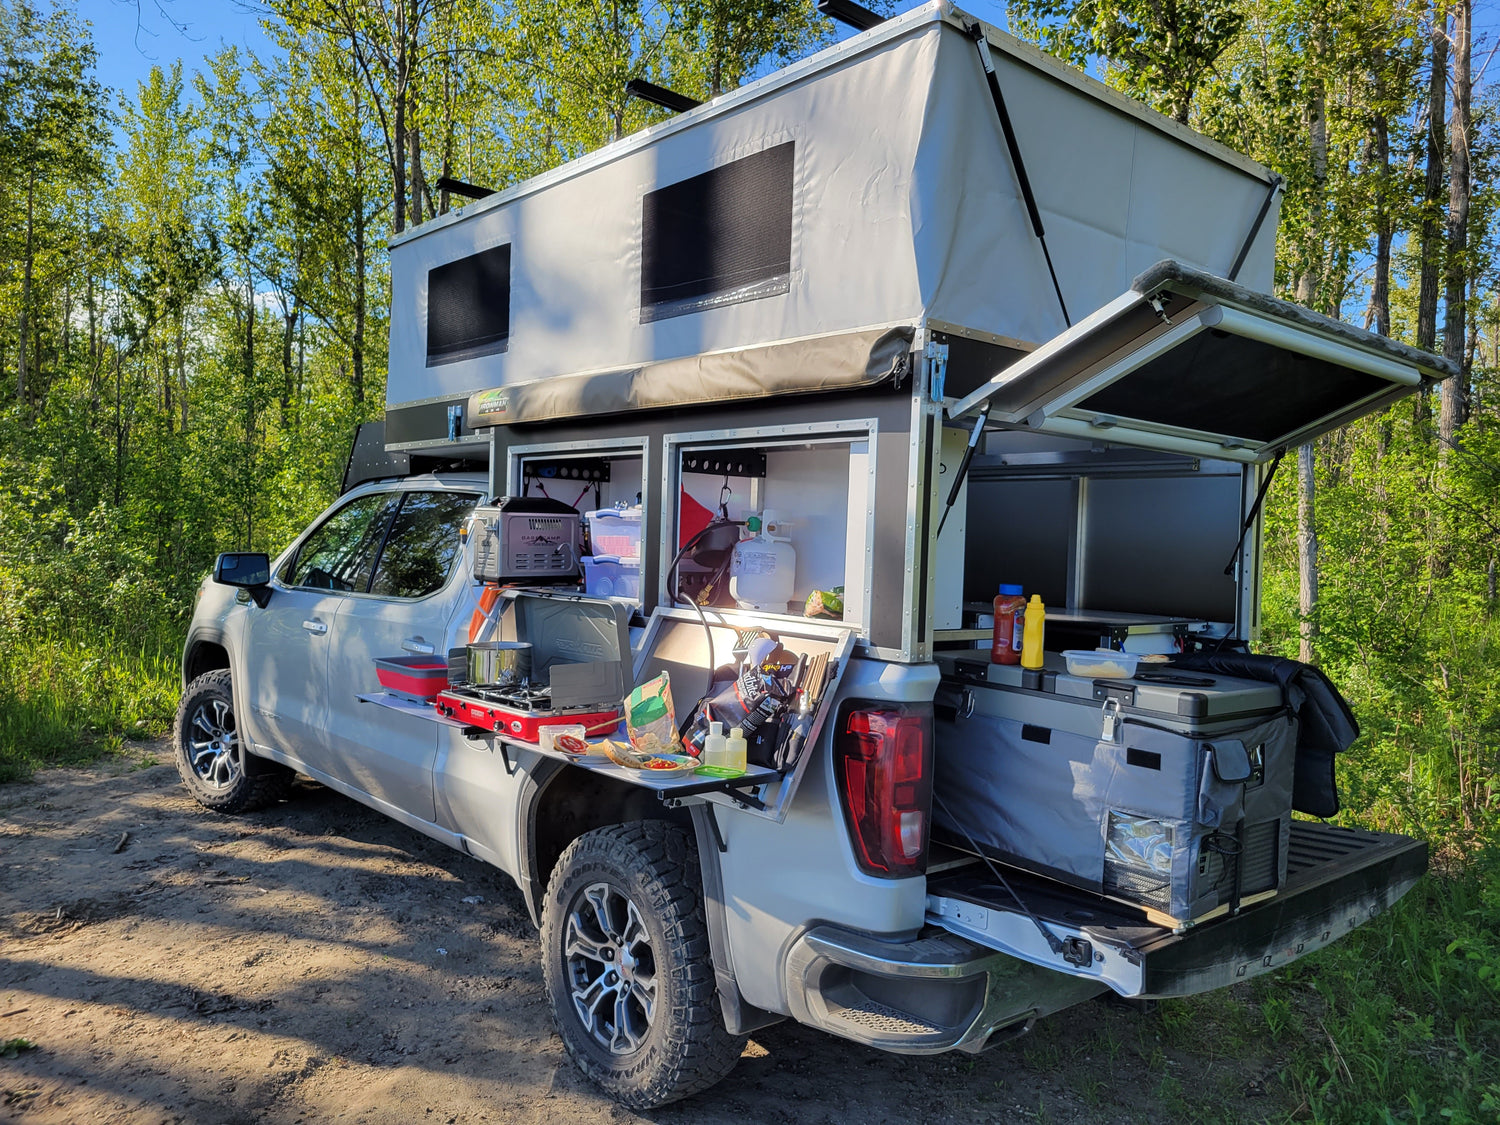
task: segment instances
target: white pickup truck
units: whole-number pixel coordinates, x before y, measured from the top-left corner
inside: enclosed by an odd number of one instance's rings
[[[1307,670],[1245,656],[1260,617],[1260,499],[1283,452],[1451,373],[1445,361],[1268,297],[1278,178],[952,8],[933,2],[699,108],[409,232],[395,243],[387,416],[371,457],[357,445],[343,495],[280,555],[224,555],[200,590],[185,648],[176,751],[184,782],[205,807],[232,814],[275,803],[295,770],[510,874],[537,924],[547,985],[566,1050],[591,1079],[628,1106],[651,1107],[701,1091],[729,1074],[749,1032],[786,1017],[886,1051],[978,1051],[1024,1033],[1036,1019],[1105,992],[1140,999],[1189,995],[1244,980],[1318,949],[1394,904],[1426,868],[1423,843],[1292,817],[1336,811],[1332,757],[1352,736],[1352,719]],[[638,684],[666,670],[684,718],[746,629],[763,629],[831,670],[799,753],[738,780],[640,779],[380,697],[375,660],[461,650],[485,590],[460,532],[479,503],[526,496],[641,508],[639,557],[607,563],[632,581],[604,590],[600,555],[523,595],[617,614],[622,678]],[[740,610],[678,556],[699,527],[773,509],[796,558],[786,606]],[[1043,668],[990,663],[988,609],[998,584],[1022,586],[1049,606]],[[1117,650],[1111,661],[1068,662],[1065,648]],[[842,609],[812,621],[802,603],[833,604]]]

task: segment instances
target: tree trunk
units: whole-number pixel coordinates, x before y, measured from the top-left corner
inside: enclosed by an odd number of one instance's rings
[[[413,126],[408,131],[410,157],[411,195],[411,221],[413,226],[420,225],[424,219],[424,200],[427,190],[421,159],[421,137],[420,128]]]
[[[292,396],[293,377],[292,346],[300,312],[300,302],[294,298],[290,305],[283,304],[283,324],[281,357],[283,375],[281,392],[279,396],[279,405],[283,423],[289,410]]]
[[[1376,113],[1373,125],[1373,161],[1376,165],[1378,180],[1376,195],[1376,247],[1372,293],[1373,330],[1384,337],[1391,336],[1390,313],[1390,282],[1391,256],[1394,227],[1392,222],[1389,127],[1385,113]]]
[[[1466,419],[1468,371],[1464,368],[1467,351],[1465,324],[1468,271],[1467,241],[1470,206],[1470,170],[1469,147],[1470,125],[1472,0],[1458,0],[1454,6],[1453,75],[1453,111],[1449,129],[1450,151],[1449,201],[1446,234],[1444,356],[1460,367],[1460,374],[1442,382],[1439,430],[1442,445],[1439,456],[1446,457],[1456,432]]]
[[[28,177],[26,215],[25,256],[21,299],[18,322],[18,341],[17,356],[18,364],[17,401],[23,405],[27,402],[28,359],[27,354],[29,325],[28,318],[31,304],[34,258],[33,231],[35,173],[33,168]]]
[[[1317,660],[1314,644],[1317,634],[1318,582],[1318,544],[1315,523],[1315,446],[1310,443],[1298,447],[1298,481],[1297,536],[1300,587],[1299,602],[1299,660],[1314,665]]]
[[[186,435],[189,425],[189,411],[185,362],[185,325],[186,311],[180,309],[177,315],[176,336],[176,361],[181,419],[181,431]]]
[[[1296,295],[1298,302],[1308,307],[1318,308],[1320,304],[1318,299],[1324,250],[1323,241],[1324,216],[1328,160],[1328,140],[1326,110],[1326,94],[1320,82],[1314,85],[1305,112],[1305,122],[1308,129],[1313,182],[1308,201],[1308,230],[1305,244],[1300,248],[1301,262],[1296,284]]]
[[[366,274],[366,219],[363,182],[357,174],[355,225],[355,259],[354,263],[355,301],[354,315],[355,323],[351,349],[352,371],[352,387],[354,403],[358,406],[364,404],[364,363],[367,295]]]
[[[114,354],[115,396],[115,469],[113,485],[113,503],[117,509],[121,503],[125,448],[122,391],[121,358],[117,341]]]
[[[1425,159],[1426,172],[1419,243],[1420,266],[1416,345],[1428,352],[1435,349],[1439,268],[1441,261],[1438,221],[1439,206],[1444,174],[1444,138],[1448,61],[1448,41],[1445,15],[1435,14],[1430,37],[1430,62]],[[1425,399],[1419,408],[1425,417]]]
[[[1320,81],[1314,85],[1305,115],[1308,132],[1313,184],[1309,195],[1307,244],[1302,247],[1302,262],[1296,288],[1297,301],[1309,307],[1317,308],[1323,258],[1323,233],[1328,160],[1328,138],[1326,114],[1326,93]],[[1317,634],[1316,618],[1319,580],[1315,520],[1315,446],[1310,443],[1298,448],[1298,487],[1297,532],[1299,571],[1299,659],[1309,664],[1317,662],[1313,643]]]
[[[253,548],[255,400],[254,391],[255,361],[254,343],[255,333],[255,296],[249,261],[245,261],[245,278],[247,286],[245,354],[245,468],[244,491],[246,525],[244,547],[247,551]]]
[[[406,150],[407,146],[406,129],[405,60],[403,36],[398,52],[397,66],[398,78],[394,110],[394,139],[392,169],[394,184],[394,226],[397,236],[404,231],[407,205],[406,164]]]

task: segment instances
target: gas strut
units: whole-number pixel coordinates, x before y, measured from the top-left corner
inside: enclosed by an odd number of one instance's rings
[[[990,403],[986,401],[977,419],[948,495],[938,528],[938,535],[940,535],[966,477],[978,442],[981,436],[990,411]]]

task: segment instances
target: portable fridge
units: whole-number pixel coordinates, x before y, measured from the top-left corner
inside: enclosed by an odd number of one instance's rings
[[[1029,673],[973,655],[939,655],[943,678],[936,705],[934,819],[937,838],[951,845],[1143,908],[1159,920],[1183,926],[1274,893],[1285,880],[1297,724],[1277,684],[1153,668],[1130,679],[1087,679],[1052,670]]]

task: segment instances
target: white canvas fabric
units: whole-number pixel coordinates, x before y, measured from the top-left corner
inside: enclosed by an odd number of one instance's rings
[[[567,165],[415,229],[392,245],[392,312],[387,402],[390,407],[563,375],[616,371],[707,353],[935,321],[1035,346],[1066,327],[1022,200],[966,16],[937,2],[893,19],[836,47]],[[1132,277],[1164,257],[1222,276],[1228,272],[1270,190],[1266,170],[1129,101],[993,28],[987,35],[1074,323],[1130,287]],[[791,271],[784,292],[655,321],[641,317],[643,195],[787,141],[794,142]],[[427,366],[426,313],[428,271],[504,242],[511,245],[509,336],[505,351]],[[1273,205],[1240,272],[1239,281],[1257,290],[1271,286],[1276,215]]]

